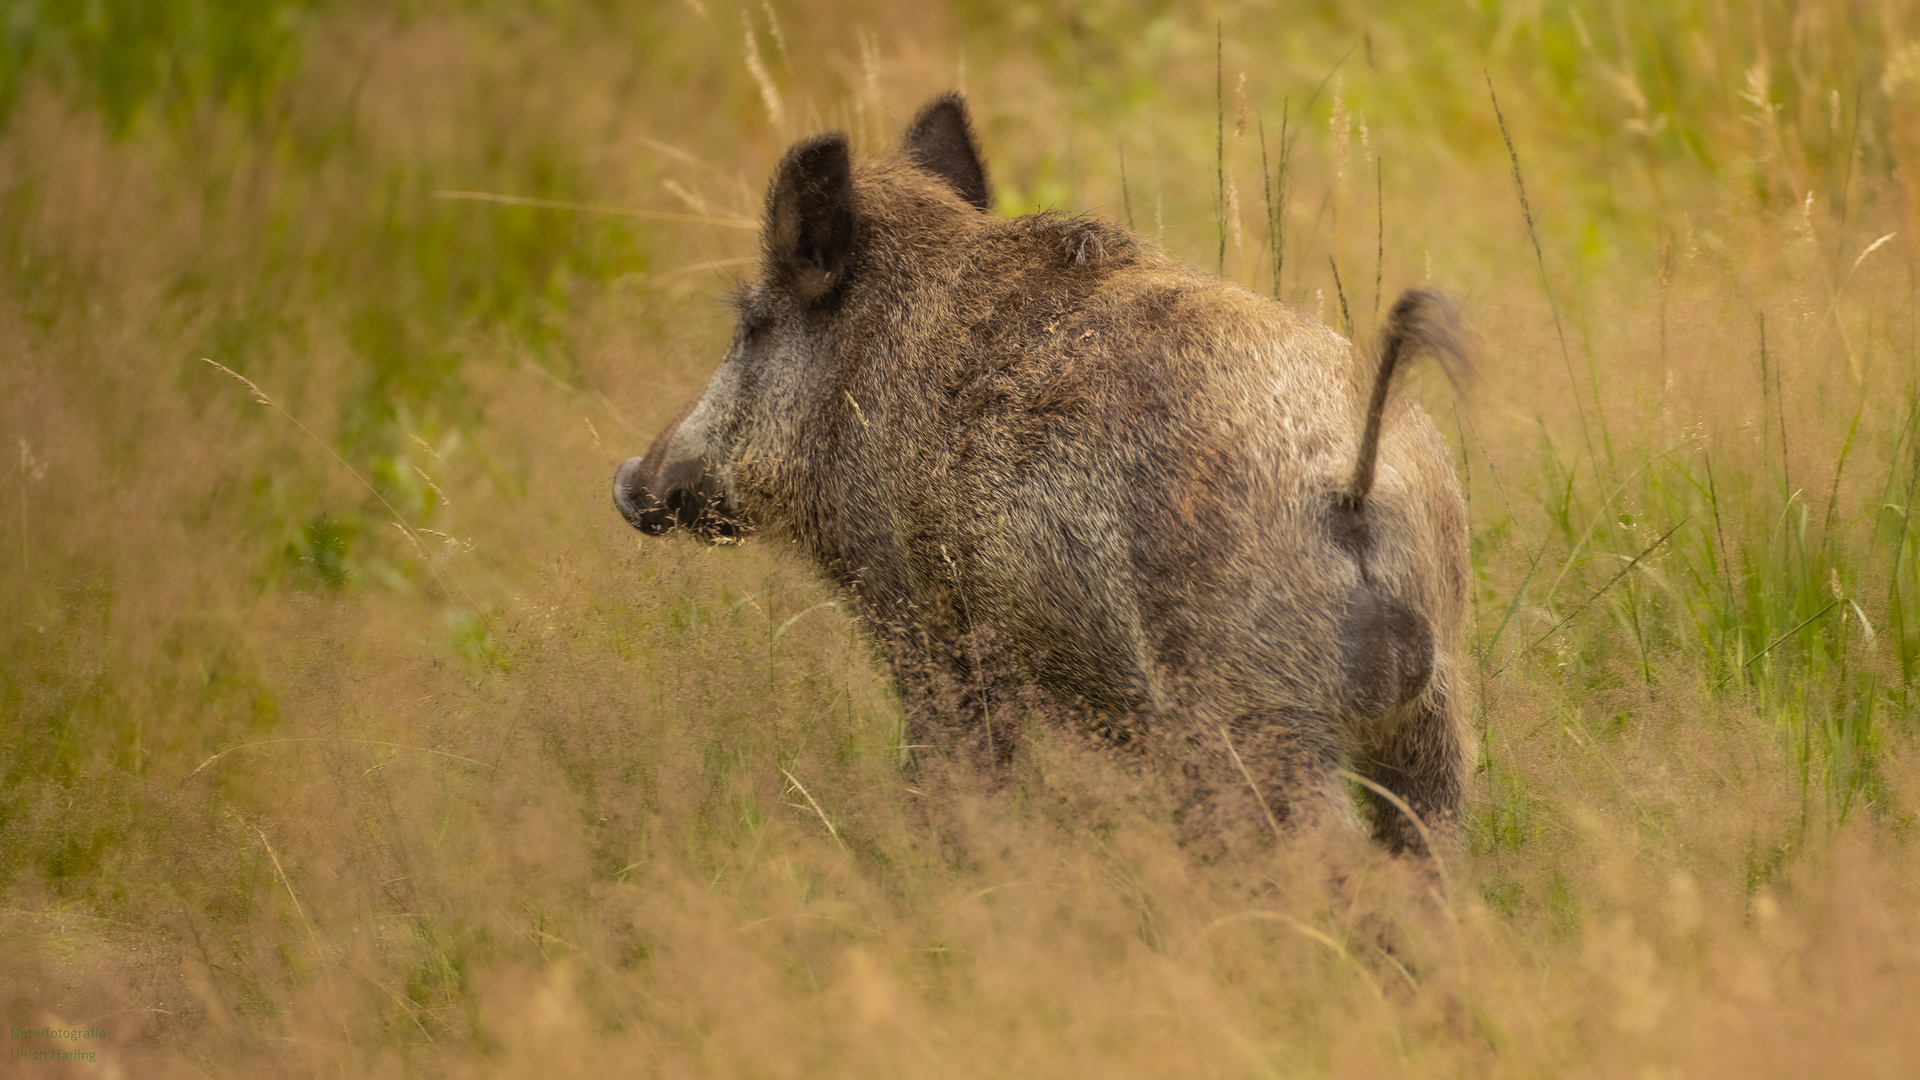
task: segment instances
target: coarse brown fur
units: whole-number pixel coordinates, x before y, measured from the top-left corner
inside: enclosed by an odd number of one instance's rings
[[[1057,703],[1126,736],[1147,735],[1186,764],[1185,822],[1192,830],[1264,829],[1263,816],[1293,828],[1350,817],[1339,771],[1346,767],[1404,798],[1447,849],[1454,846],[1466,761],[1460,676],[1468,575],[1465,511],[1447,446],[1420,408],[1385,395],[1402,346],[1459,354],[1453,313],[1435,294],[1408,293],[1390,320],[1369,423],[1355,399],[1351,344],[1298,310],[1197,270],[1112,222],[1044,214],[1004,220],[983,212],[987,186],[962,103],[951,94],[923,110],[902,153],[852,162],[842,135],[803,140],[784,159],[768,195],[763,273],[743,297],[734,344],[706,394],[615,478],[615,500],[635,527],[658,533],[680,524],[713,534],[743,525],[784,533],[858,599],[888,642],[903,683],[931,670],[1013,672]],[[1415,824],[1369,790],[1372,833],[1394,851],[1425,849]],[[987,726],[985,740],[1004,759],[1011,739]],[[1377,430],[1377,452],[1359,453],[1365,430]]]

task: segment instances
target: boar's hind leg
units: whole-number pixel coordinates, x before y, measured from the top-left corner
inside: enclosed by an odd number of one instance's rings
[[[1448,690],[1437,683],[1406,709],[1405,719],[1391,730],[1386,738],[1354,755],[1353,771],[1394,793],[1416,813],[1441,851],[1432,853],[1443,860],[1451,859],[1457,840],[1463,784],[1464,748]],[[1394,852],[1417,855],[1429,853],[1418,828],[1402,810],[1369,788],[1363,792],[1375,839]]]

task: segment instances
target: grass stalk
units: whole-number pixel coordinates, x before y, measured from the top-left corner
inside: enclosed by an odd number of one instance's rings
[[[1382,295],[1384,256],[1384,199],[1383,176],[1383,154],[1375,156],[1376,172],[1376,217],[1377,225],[1376,276],[1373,300],[1373,309],[1370,326],[1377,326],[1379,322],[1379,311]]]
[[[783,767],[780,771],[782,775],[807,801],[807,807],[812,809],[826,829],[829,836],[836,845],[844,850],[846,846],[835,825],[808,790],[790,771]]]
[[[1330,254],[1328,259],[1341,315],[1342,325],[1342,332],[1351,342],[1354,338],[1355,328],[1348,306],[1335,258]]]
[[[204,760],[182,779],[184,783],[227,756],[238,751],[272,745],[295,744],[336,744],[374,746],[392,750],[405,750],[430,755],[443,757],[481,768],[486,768],[485,763],[460,755],[429,747],[415,746],[379,740],[341,737],[302,737],[298,738],[282,738],[254,741],[225,748]]]
[[[611,205],[582,203],[477,191],[443,190],[431,193],[434,199],[481,202],[502,205],[556,210],[711,226],[757,232],[761,229],[761,223],[752,219],[651,210]]]
[[[323,955],[321,944],[305,911],[274,849],[263,830],[256,826],[251,826],[265,849],[274,868],[276,875],[282,884],[298,916],[315,951],[316,960]]]
[[[1842,600],[1838,596],[1813,614],[1807,617],[1785,632],[1781,634],[1743,663],[1739,671],[1743,671],[1806,628],[1841,605]],[[1733,678],[1737,672],[1724,677],[1716,687],[1722,686]],[[1810,757],[1810,749],[1805,756]]]
[[[1260,114],[1257,118],[1257,127],[1260,152],[1262,187],[1266,218],[1266,239],[1268,244],[1270,268],[1273,274],[1271,286],[1272,295],[1278,300],[1280,293],[1280,280],[1278,270],[1278,239],[1276,226],[1273,179],[1270,170],[1264,127],[1264,116]]]
[[[1705,456],[1705,464],[1708,480],[1708,499],[1713,518],[1717,548],[1719,556],[1717,560],[1725,588],[1727,607],[1727,616],[1737,627],[1740,622],[1736,596],[1731,577],[1730,560],[1721,517],[1719,496],[1713,470],[1713,456],[1710,446]]]
[[[1292,138],[1289,133],[1290,101],[1283,98],[1283,114],[1280,141],[1280,157],[1275,178],[1276,196],[1273,246],[1275,293],[1276,299],[1282,296],[1287,213],[1291,191],[1291,156]]]
[[[1224,277],[1224,260],[1227,243],[1226,203],[1226,183],[1224,173],[1224,87],[1223,64],[1223,24],[1216,21],[1216,223],[1218,238],[1218,247],[1216,273]]]
[[[1490,72],[1486,72],[1484,79],[1510,159],[1513,179],[1530,242],[1535,252],[1543,290],[1546,296],[1574,402],[1588,456],[1598,468],[1599,460],[1592,441],[1565,337],[1563,325],[1551,285],[1530,204],[1527,197],[1519,157],[1495,92]]]
[[[1771,365],[1764,311],[1757,314],[1763,400],[1763,409],[1774,412],[1777,418],[1783,501],[1791,501],[1793,490],[1791,482],[1786,425],[1778,365]],[[1763,434],[1767,430],[1763,413]]]
[[[1822,541],[1818,558],[1824,558],[1832,541],[1838,507],[1838,497],[1840,484],[1848,458],[1852,451],[1861,416],[1865,409],[1866,403],[1864,397],[1847,430],[1839,456],[1836,462],[1828,500],[1822,526]]]
[[[1276,839],[1285,838],[1280,825],[1260,789],[1257,782],[1234,746],[1226,725],[1222,724],[1219,729],[1223,744],[1230,758],[1246,783],[1262,813],[1265,820]]]

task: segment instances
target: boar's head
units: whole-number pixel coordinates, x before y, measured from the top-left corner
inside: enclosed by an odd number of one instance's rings
[[[780,164],[766,198],[758,279],[737,294],[738,319],[726,356],[705,390],[656,439],[644,455],[626,460],[617,471],[612,491],[617,508],[632,526],[653,536],[681,527],[712,540],[730,539],[759,521],[752,489],[743,474],[786,455],[803,439],[810,409],[824,397],[839,398],[826,383],[850,336],[840,317],[851,290],[884,291],[895,268],[867,266],[868,234],[878,226],[863,215],[847,138],[837,131],[794,144]],[[904,160],[928,178],[929,212],[983,217],[990,204],[990,190],[962,99],[949,93],[923,108],[903,141]]]

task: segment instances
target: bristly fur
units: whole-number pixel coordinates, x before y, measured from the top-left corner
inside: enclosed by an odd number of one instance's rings
[[[1385,334],[1393,358],[1370,410],[1354,400],[1352,345],[1302,312],[1183,263],[1114,222],[1045,213],[1007,220],[982,212],[958,98],[936,101],[936,123],[914,125],[900,153],[852,161],[833,135],[803,141],[784,159],[768,193],[764,262],[730,350],[703,396],[616,477],[614,499],[630,522],[649,532],[736,524],[780,536],[857,599],[912,701],[959,700],[958,714],[933,721],[915,709],[913,742],[945,747],[974,730],[988,759],[1005,762],[1013,685],[1053,702],[1052,714],[1176,761],[1182,831],[1206,845],[1222,837],[1267,836],[1266,814],[1287,829],[1351,818],[1342,767],[1392,791],[1450,849],[1457,839],[1469,750],[1459,676],[1467,610],[1466,516],[1448,445],[1417,407],[1385,409],[1384,388],[1410,348],[1460,355],[1450,306],[1424,292],[1397,306]],[[1367,794],[1374,835],[1391,850],[1425,851],[1423,835],[1394,804]],[[1339,507],[1358,460],[1368,462],[1364,514]],[[933,671],[967,691],[957,697],[917,691]]]

